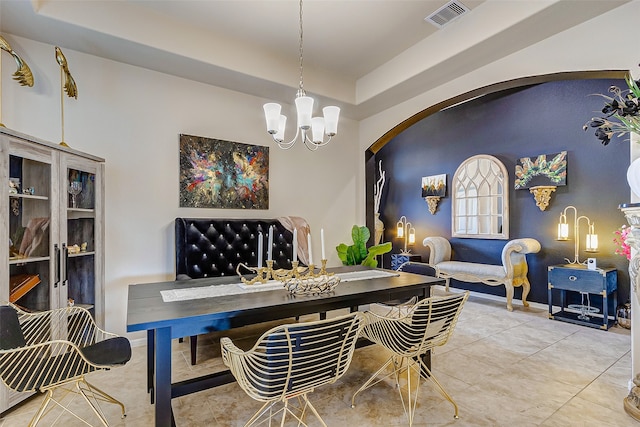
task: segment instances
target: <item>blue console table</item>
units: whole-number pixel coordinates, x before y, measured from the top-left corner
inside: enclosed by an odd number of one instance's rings
[[[615,310],[617,303],[617,270],[613,268],[598,268],[590,271],[586,266],[578,264],[566,264],[563,265],[548,266],[548,292],[549,318],[591,327],[607,330],[616,323]],[[602,306],[598,315],[594,313],[586,313],[586,318],[579,313],[571,311],[566,311],[566,291],[598,295],[602,296]],[[560,294],[560,311],[553,313],[552,308],[552,296],[554,290],[558,290]],[[610,318],[608,302],[611,297],[613,298],[614,315]]]

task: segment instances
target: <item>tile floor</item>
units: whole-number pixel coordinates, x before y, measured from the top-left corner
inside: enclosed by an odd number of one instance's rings
[[[639,424],[624,412],[621,401],[627,394],[627,382],[631,378],[630,331],[615,326],[608,332],[547,319],[547,309],[540,305],[526,309],[516,303],[514,312],[507,312],[503,302],[472,296],[465,306],[453,336],[447,345],[438,349],[433,356],[434,373],[460,406],[460,418],[454,421],[452,407],[427,382],[422,385],[414,426],[598,426],[635,426]],[[338,383],[318,389],[310,397],[328,426],[407,426],[397,391],[390,384],[381,383],[359,395],[354,409],[349,406],[352,394],[386,358],[385,354],[374,346],[356,350],[351,368]],[[261,405],[247,397],[236,383],[172,400],[177,426],[241,426]],[[116,426],[153,426],[154,415],[145,388],[145,347],[135,347],[132,360],[125,367],[89,375],[88,379],[126,404],[128,417],[120,420],[118,407],[104,405],[110,424]],[[174,342],[173,379],[183,379],[223,369],[219,354],[219,336],[200,336],[198,351],[199,365],[190,366],[188,343]],[[37,395],[0,417],[0,427],[26,426],[42,398]],[[232,338],[238,343],[242,335],[255,335],[244,340],[244,346],[250,345],[261,331],[254,327],[234,331]],[[64,414],[55,425],[70,427],[83,424]],[[40,425],[51,426],[56,417],[57,411],[51,411]],[[78,399],[71,404],[86,412],[85,404]],[[319,425],[311,417],[311,426]]]

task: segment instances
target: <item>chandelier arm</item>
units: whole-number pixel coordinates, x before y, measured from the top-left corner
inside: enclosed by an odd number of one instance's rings
[[[273,139],[281,149],[287,150],[293,147],[293,146],[297,140],[298,136],[299,136],[300,130],[297,126],[296,129],[296,133],[292,140],[288,142],[278,141],[275,137],[275,135],[271,135]]]
[[[324,141],[317,143],[313,141],[309,138],[307,133],[303,131],[304,143],[307,144],[309,143],[314,145],[317,149],[317,147],[321,147],[326,145],[331,141],[332,137],[333,136],[329,136],[327,141],[322,140]],[[315,150],[316,149],[312,150],[315,151]]]

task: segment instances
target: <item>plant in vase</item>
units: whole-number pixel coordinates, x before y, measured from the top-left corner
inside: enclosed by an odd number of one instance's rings
[[[352,235],[353,245],[347,245],[342,243],[336,247],[339,257],[344,265],[362,265],[377,268],[377,261],[376,256],[392,251],[392,242],[388,242],[367,248],[366,243],[370,237],[370,232],[366,226],[360,226],[354,225],[352,229]]]
[[[631,249],[630,245],[626,241],[628,236],[632,228],[625,225],[622,225],[619,229],[614,232],[615,237],[614,237],[613,241],[616,245],[615,253],[626,257],[628,261],[631,260]]]
[[[598,94],[606,100],[605,105],[601,111],[606,116],[602,117],[594,117],[583,126],[584,131],[590,128],[596,128],[595,135],[605,146],[609,144],[613,136],[620,137],[630,133],[634,133],[640,135],[640,80],[636,81],[629,75],[624,78],[628,86],[628,90],[623,90],[616,86],[610,86],[609,91],[613,96]]]
[[[614,136],[621,137],[628,134],[635,134],[640,136],[640,80],[635,81],[630,75],[626,75],[625,80],[629,89],[623,90],[616,86],[610,86],[609,91],[613,96],[598,94],[606,100],[604,107],[601,110],[604,116],[591,118],[583,127],[584,131],[590,128],[595,128],[595,135],[601,142],[605,146],[609,144]],[[633,193],[640,197],[640,158],[633,161],[629,166],[627,170],[627,180]]]

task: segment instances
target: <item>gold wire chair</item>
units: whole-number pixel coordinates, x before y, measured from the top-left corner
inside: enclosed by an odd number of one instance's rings
[[[351,406],[355,408],[355,399],[358,393],[367,389],[387,378],[394,376],[404,409],[409,421],[409,426],[413,425],[414,416],[420,382],[421,377],[430,380],[443,397],[454,405],[454,418],[458,418],[458,406],[451,397],[444,389],[427,366],[423,363],[421,355],[437,347],[446,344],[453,331],[464,303],[468,297],[468,292],[442,297],[438,296],[427,298],[419,302],[403,317],[399,317],[395,314],[387,317],[370,312],[366,313],[367,322],[361,334],[365,338],[384,347],[392,353],[391,357],[354,393]],[[406,402],[399,384],[399,377],[406,371],[408,395]],[[414,392],[411,385],[411,379],[412,371],[418,374],[418,383]],[[390,373],[384,373],[390,365],[392,369]]]
[[[63,410],[53,423],[66,411],[87,425],[92,425],[65,406],[63,400],[69,393],[79,394],[85,399],[105,427],[109,425],[98,402],[107,402],[119,405],[122,410],[122,418],[126,416],[123,404],[103,391],[88,383],[84,377],[87,373],[126,364],[131,356],[131,347],[128,339],[99,329],[87,309],[76,306],[57,309],[43,312],[28,313],[12,304],[0,306],[0,379],[8,388],[18,392],[32,392],[39,391],[47,394],[28,426],[36,426],[43,416],[54,408],[59,407]],[[60,397],[54,395],[55,390],[61,390]],[[47,411],[50,402],[55,404]]]
[[[271,419],[282,412],[282,426],[288,414],[294,417],[300,425],[308,426],[304,421],[307,409],[315,415],[324,427],[327,426],[309,400],[307,395],[317,387],[335,382],[345,373],[352,359],[357,339],[364,324],[364,313],[355,312],[351,314],[325,320],[278,326],[268,331],[261,336],[251,350],[244,351],[235,346],[228,337],[221,338],[222,356],[225,365],[229,367],[241,388],[252,398],[265,404],[246,422],[245,427],[253,425],[266,415],[271,426]],[[288,402],[293,398],[298,398],[299,407],[295,407]],[[282,403],[283,407],[274,411],[274,405]]]

